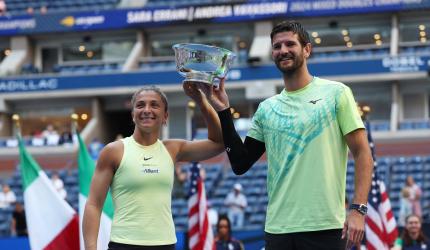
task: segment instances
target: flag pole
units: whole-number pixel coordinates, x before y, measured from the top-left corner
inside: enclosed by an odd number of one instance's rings
[[[12,117],[12,119],[14,123],[15,127],[17,131],[16,130],[16,135],[19,137],[21,137],[21,131],[20,116],[17,114],[13,114]]]
[[[75,134],[78,132],[78,122],[79,116],[75,113],[74,113],[70,116],[72,121],[71,128],[71,132]]]

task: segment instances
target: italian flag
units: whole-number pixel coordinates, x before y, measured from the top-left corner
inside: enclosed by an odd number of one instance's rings
[[[93,160],[89,154],[86,146],[81,137],[79,133],[77,133],[78,140],[79,144],[78,163],[79,173],[79,187],[80,191],[79,198],[79,207],[80,229],[80,234],[81,250],[85,249],[84,244],[82,232],[82,227],[83,215],[86,202],[89,194],[92,177],[94,173],[95,169],[95,164]],[[108,249],[108,245],[110,238],[110,233],[111,227],[114,211],[112,199],[111,195],[109,190],[106,198],[102,212],[100,223],[97,246],[98,250],[104,249],[102,250]]]
[[[60,196],[53,186],[50,180],[37,163],[26,150],[20,136],[18,135],[20,156],[20,167],[22,176],[22,180],[24,192],[24,202],[30,245],[32,250],[55,250],[59,249],[64,250],[79,250],[79,243],[78,218],[77,214],[69,204],[63,199]]]

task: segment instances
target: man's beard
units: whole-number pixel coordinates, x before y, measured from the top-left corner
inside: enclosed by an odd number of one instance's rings
[[[294,56],[291,58],[293,62],[292,66],[284,67],[281,66],[281,60],[288,56],[284,56],[276,60],[275,63],[278,69],[285,75],[290,76],[296,73],[298,69],[302,67],[304,62],[304,59],[302,55],[297,55],[299,56]]]

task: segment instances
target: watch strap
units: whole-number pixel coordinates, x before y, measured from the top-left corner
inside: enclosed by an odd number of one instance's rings
[[[350,210],[352,209],[356,210],[363,215],[366,215],[367,213],[367,206],[364,204],[351,204],[349,208]]]

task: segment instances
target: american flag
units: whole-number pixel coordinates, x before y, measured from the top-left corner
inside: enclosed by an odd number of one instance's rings
[[[209,222],[207,210],[207,206],[206,195],[203,181],[200,176],[200,167],[198,163],[193,163],[191,169],[190,189],[189,190],[188,207],[189,211],[188,216],[189,217],[188,224],[188,228],[189,246],[190,250],[210,250],[214,249],[214,239],[212,229]]]
[[[365,228],[366,236],[366,246],[368,250],[379,250],[390,249],[397,237],[398,233],[395,218],[391,209],[391,206],[384,182],[378,178],[377,171],[376,172],[377,163],[375,157],[374,143],[373,142],[370,130],[370,125],[367,120],[365,123],[368,135],[368,139],[374,162],[374,171],[372,177],[372,181],[371,190],[369,194],[368,207],[368,213],[366,217],[366,224]]]

